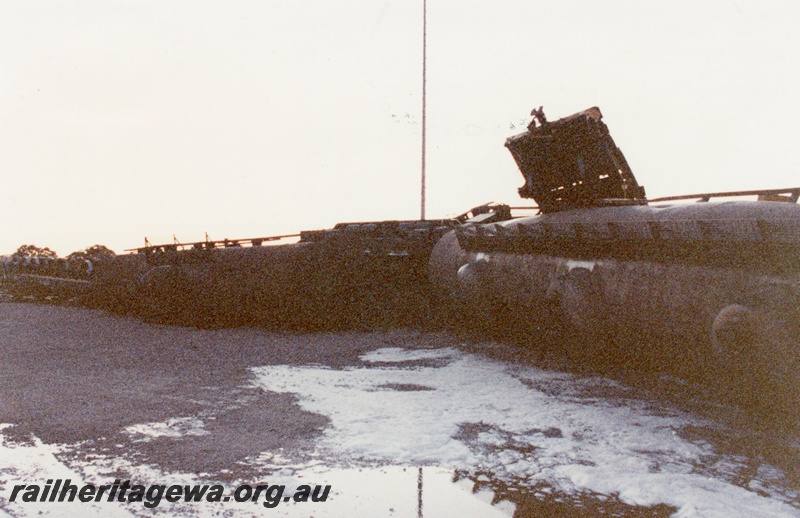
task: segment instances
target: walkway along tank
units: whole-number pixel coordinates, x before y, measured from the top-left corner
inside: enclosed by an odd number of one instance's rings
[[[800,208],[797,204],[799,189],[692,195],[648,201],[595,107],[550,123],[539,109],[526,132],[509,138],[506,143],[526,181],[518,193],[537,202],[539,214],[490,224],[461,227],[445,235],[434,247],[429,267],[431,281],[472,319],[494,330],[500,327],[539,345],[544,335],[556,336],[547,343],[564,348],[564,353],[579,364],[620,366],[629,369],[648,369],[736,388],[734,397],[740,402],[787,408],[800,403],[798,352],[800,337]],[[738,195],[758,195],[758,201],[741,201]]]

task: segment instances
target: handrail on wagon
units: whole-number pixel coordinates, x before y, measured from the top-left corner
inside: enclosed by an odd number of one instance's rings
[[[213,240],[209,240],[185,243],[181,243],[176,239],[171,244],[152,245],[146,237],[145,240],[145,246],[131,249],[124,250],[130,252],[145,253],[168,252],[188,249],[203,250],[209,250],[217,248],[229,248],[247,246],[255,247],[260,246],[264,243],[283,239],[300,237],[300,234],[287,234],[285,235],[251,238],[233,239]]]
[[[793,203],[797,203],[800,196],[800,187],[793,188],[743,191],[710,193],[670,196],[647,200],[650,202],[659,202],[697,199],[701,202],[707,202],[712,198],[746,196],[758,196],[760,201],[777,201]]]

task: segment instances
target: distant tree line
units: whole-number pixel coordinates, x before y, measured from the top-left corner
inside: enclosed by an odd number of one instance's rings
[[[24,244],[20,246],[14,254],[11,256],[15,258],[34,257],[43,257],[56,258],[58,257],[56,252],[46,247],[42,248],[35,245]]]
[[[78,251],[73,252],[66,257],[66,259],[87,260],[94,262],[106,260],[116,257],[116,253],[104,245],[96,244],[95,245]],[[16,258],[35,257],[56,259],[58,256],[56,252],[47,247],[40,247],[30,244],[24,244],[19,247],[11,257]]]

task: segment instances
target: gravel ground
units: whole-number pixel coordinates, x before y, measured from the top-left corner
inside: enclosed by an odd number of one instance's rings
[[[237,462],[266,450],[308,450],[327,422],[327,418],[301,410],[292,394],[270,393],[250,386],[248,368],[257,365],[293,365],[316,364],[337,368],[361,363],[357,356],[367,351],[400,343],[407,348],[414,347],[416,331],[396,331],[381,333],[282,334],[253,329],[204,330],[171,326],[154,326],[134,319],[113,316],[101,311],[72,307],[18,303],[1,303],[0,314],[0,423],[15,424],[3,433],[18,442],[34,435],[46,443],[84,443],[87,448],[103,449],[109,443],[144,462],[172,471],[207,473],[218,478],[247,475],[230,471]],[[143,423],[164,421],[175,416],[199,416],[209,423],[205,428],[210,433],[175,441],[165,437],[147,442],[132,442],[131,436],[120,432],[127,427]],[[435,335],[434,340],[447,341],[448,337]],[[426,336],[428,347],[432,337]]]

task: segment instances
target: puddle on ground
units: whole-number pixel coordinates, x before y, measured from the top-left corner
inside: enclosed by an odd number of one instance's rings
[[[0,516],[150,516],[154,512],[138,503],[11,503],[7,501],[12,486],[69,478],[75,483],[111,484],[117,477],[145,484],[210,484],[227,472],[226,495],[239,484],[286,485],[287,494],[300,485],[331,486],[326,502],[283,503],[266,510],[262,502],[188,503],[160,503],[157,511],[177,516],[309,516],[470,517],[560,515],[671,516],[800,516],[798,486],[784,470],[759,457],[718,450],[713,435],[727,433],[720,426],[652,400],[639,399],[624,385],[607,379],[582,377],[494,360],[452,348],[413,350],[385,348],[362,355],[363,366],[339,369],[317,366],[266,366],[252,368],[254,386],[270,392],[295,394],[303,409],[330,419],[311,454],[268,450],[247,460],[248,472],[259,474],[260,480],[236,480],[236,465],[216,473],[181,473],[143,464],[120,443],[117,449],[99,450],[81,445],[45,445],[34,437],[23,443],[6,440],[0,424]],[[202,417],[176,416],[161,423],[141,423],[121,431],[135,444],[155,438],[188,439],[207,433]]]
[[[669,406],[627,396],[627,388],[604,378],[585,378],[492,360],[450,348],[426,351],[386,348],[363,355],[364,367],[333,369],[316,366],[270,366],[253,368],[257,385],[268,391],[296,393],[303,409],[326,416],[332,421],[317,444],[322,456],[363,462],[442,466],[473,477],[488,476],[494,491],[503,494],[509,488],[534,494],[544,489],[581,502],[586,496],[617,499],[625,505],[673,510],[679,515],[726,516],[732,512],[752,516],[798,516],[798,493],[784,471],[759,459],[760,468],[753,471],[752,460],[718,451],[704,437],[685,438],[684,430],[713,426]],[[401,390],[405,387],[422,387],[426,390]]]
[[[283,495],[291,495],[294,489],[302,485],[320,486],[319,495],[324,495],[324,487],[329,485],[330,489],[322,502],[280,502],[274,507],[265,509],[266,497],[254,502],[186,502],[171,503],[162,499],[154,510],[169,515],[202,517],[233,513],[239,516],[277,516],[289,518],[315,516],[338,517],[363,516],[386,516],[399,518],[456,516],[482,518],[513,516],[515,507],[509,500],[492,503],[495,493],[487,488],[478,488],[468,479],[457,480],[452,470],[435,467],[404,467],[400,466],[331,468],[317,462],[298,465],[278,456],[266,454],[259,460],[273,472],[260,481],[239,481],[254,486],[258,484],[281,485],[287,487]],[[7,501],[16,484],[38,484],[43,488],[47,480],[67,479],[79,487],[86,483],[111,485],[117,476],[130,477],[131,483],[200,484],[215,483],[191,474],[165,473],[151,467],[132,465],[124,459],[99,456],[68,466],[60,460],[60,453],[69,447],[45,445],[35,439],[25,444],[11,443],[0,435],[0,516],[150,516],[155,511],[144,507],[143,503],[91,502],[22,502],[20,495],[14,503]],[[238,484],[223,484],[226,495],[232,494]]]

